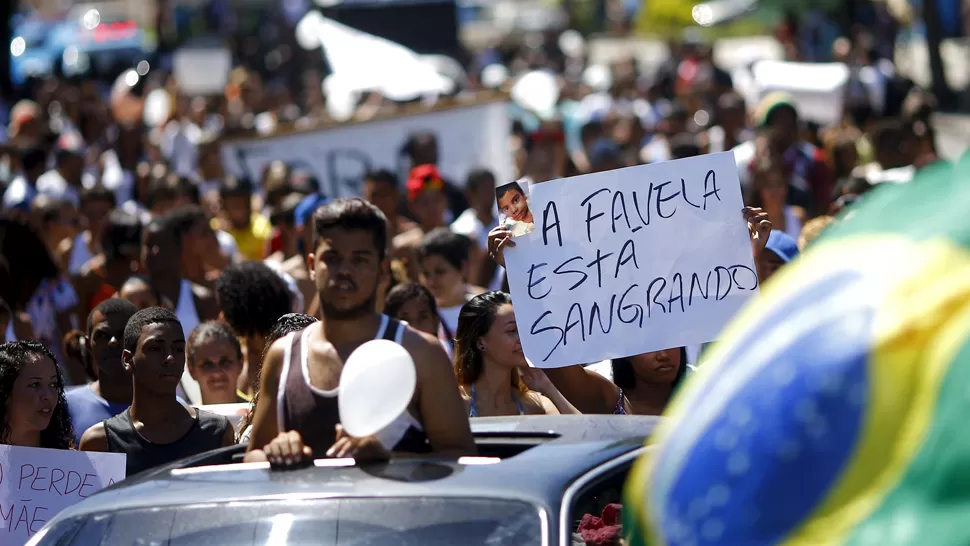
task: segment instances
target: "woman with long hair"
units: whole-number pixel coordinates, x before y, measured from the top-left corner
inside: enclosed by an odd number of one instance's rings
[[[455,371],[470,417],[537,414],[580,414],[553,385],[541,370],[531,368],[525,358],[519,338],[511,297],[503,292],[489,292],[475,297],[463,306],[459,315],[456,337]]]
[[[0,283],[0,295],[15,313],[24,313],[29,317],[33,333],[33,338],[43,343],[56,355],[60,354],[63,335],[73,329],[78,296],[72,285],[60,271],[42,236],[33,225],[4,211],[0,215],[0,254],[5,260],[9,270],[7,281]],[[65,360],[62,365],[71,384],[84,384],[89,379],[84,369]]]
[[[0,424],[0,444],[57,449],[74,449],[74,433],[65,398],[63,378],[52,352],[43,344],[33,341],[17,341],[0,345]]]

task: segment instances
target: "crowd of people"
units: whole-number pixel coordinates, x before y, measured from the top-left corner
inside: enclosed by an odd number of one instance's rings
[[[475,452],[468,417],[576,413],[660,416],[677,388],[700,362],[701,347],[678,347],[596,363],[543,370],[532,368],[522,349],[504,268],[503,250],[515,244],[509,226],[499,224],[499,212],[514,218],[517,196],[484,165],[456,183],[439,172],[439,146],[432,134],[413,134],[406,149],[411,163],[408,180],[399,180],[390,167],[365,174],[360,199],[328,199],[313,172],[273,160],[258,181],[235,178],[222,170],[216,136],[265,115],[281,118],[318,115],[318,96],[308,91],[301,105],[264,93],[258,73],[238,68],[221,98],[179,96],[168,123],[147,128],[106,105],[95,82],[49,79],[12,108],[0,174],[0,394],[0,444],[126,453],[128,476],[186,456],[237,443],[248,444],[247,460],[294,466],[310,457],[386,458],[397,452],[461,455]],[[571,175],[733,150],[738,163],[753,251],[762,284],[794,258],[855,201],[937,161],[931,95],[914,88],[894,108],[848,97],[841,124],[823,129],[802,122],[795,99],[775,93],[747,106],[703,44],[685,43],[655,75],[642,75],[633,59],[617,62],[596,82],[584,61],[542,44],[517,51],[506,64],[519,72],[545,66],[563,75],[556,113],[514,110],[510,143],[520,183],[535,184]],[[373,438],[352,438],[339,425],[337,390],[342,365],[357,347],[372,339],[392,340],[407,349],[416,364],[417,386],[408,410]],[[237,427],[205,406],[248,403],[250,410]],[[177,90],[175,82],[160,80],[151,85]]]

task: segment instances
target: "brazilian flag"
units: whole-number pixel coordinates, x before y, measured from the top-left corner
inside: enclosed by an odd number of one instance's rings
[[[970,153],[958,162],[927,167],[909,184],[877,188],[841,217],[816,243],[766,285],[760,298],[740,313],[670,407],[647,456],[638,461],[626,484],[624,515],[629,544],[667,546],[853,545],[970,546]]]

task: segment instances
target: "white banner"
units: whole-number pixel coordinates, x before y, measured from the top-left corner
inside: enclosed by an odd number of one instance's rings
[[[271,160],[280,160],[295,168],[304,168],[315,174],[326,194],[331,197],[360,196],[362,179],[367,170],[388,169],[398,174],[403,188],[407,175],[402,169],[404,158],[402,151],[411,133],[430,131],[437,136],[439,151],[439,168],[444,176],[454,183],[463,186],[469,169],[482,167],[490,169],[499,181],[512,181],[513,167],[509,144],[510,123],[504,101],[359,123],[342,125],[320,130],[248,140],[226,141],[221,146],[222,159],[227,171],[237,176],[248,176],[255,184],[260,181],[263,169]]]
[[[0,544],[7,546],[21,545],[42,528],[46,522],[63,509],[92,495],[101,489],[125,478],[126,458],[125,454],[87,452],[33,448],[5,445],[0,445]]]
[[[535,366],[549,368],[588,363],[712,341],[726,323],[759,288],[745,220],[737,169],[732,153],[728,152],[580,176],[531,186],[531,202],[535,231],[515,239],[516,246],[504,252],[518,328],[525,354]]]

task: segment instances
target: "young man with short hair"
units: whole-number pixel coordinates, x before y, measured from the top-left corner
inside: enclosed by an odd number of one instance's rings
[[[152,468],[186,457],[234,444],[234,431],[227,418],[184,405],[177,399],[176,390],[185,367],[185,335],[176,315],[169,310],[158,307],[137,311],[128,322],[124,331],[124,349],[122,357],[125,368],[132,374],[133,393],[131,407],[119,414],[89,428],[81,437],[80,450],[88,451],[123,453],[127,454],[126,475],[131,476]]]
[[[98,379],[92,383],[67,390],[66,399],[76,435],[76,445],[80,445],[82,435],[89,428],[124,411],[132,404],[132,382],[131,375],[122,362],[122,344],[125,328],[129,320],[138,310],[131,302],[118,298],[111,298],[100,303],[88,314],[84,357],[97,372]]]
[[[376,312],[378,288],[386,267],[387,221],[378,208],[360,199],[340,199],[318,209],[313,217],[314,243],[307,260],[319,294],[322,321],[274,342],[265,358],[247,461],[269,460],[277,464],[327,455],[379,459],[388,457],[390,451],[421,452],[460,456],[476,451],[451,364],[437,339]],[[410,353],[416,366],[417,386],[409,409],[394,423],[372,438],[349,438],[340,428],[337,399],[340,374],[347,359],[360,345],[375,338],[396,341]]]

